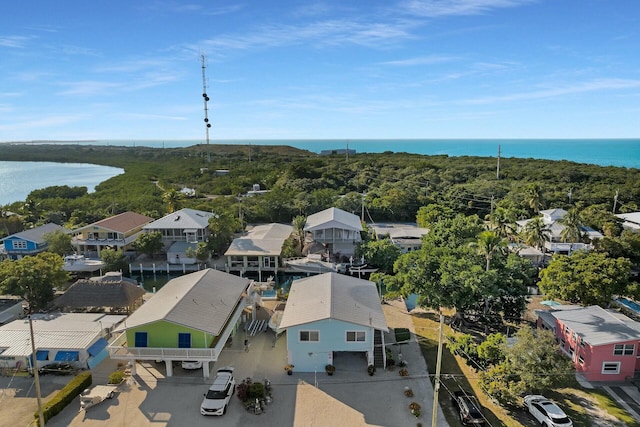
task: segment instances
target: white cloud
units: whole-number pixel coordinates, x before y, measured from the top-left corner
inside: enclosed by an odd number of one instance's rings
[[[525,100],[551,98],[567,95],[600,91],[616,90],[636,88],[640,88],[640,80],[616,79],[597,79],[591,81],[570,85],[527,92],[515,93],[509,95],[485,97],[465,100],[462,104],[489,104],[501,102],[505,102]]]
[[[432,18],[446,16],[461,16],[482,14],[495,9],[517,7],[527,5],[534,0],[410,0],[401,4],[407,12],[414,16]]]
[[[400,66],[430,65],[434,64],[451,62],[460,59],[460,58],[452,56],[440,55],[428,55],[430,56],[417,57],[400,60],[389,61],[380,63],[383,65]]]
[[[25,48],[28,41],[34,37],[18,36],[0,36],[0,47],[17,48]]]

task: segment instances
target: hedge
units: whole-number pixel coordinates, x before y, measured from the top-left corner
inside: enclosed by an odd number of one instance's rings
[[[91,371],[86,371],[77,375],[51,399],[43,405],[43,412],[45,423],[60,412],[87,388],[91,386],[92,382]],[[34,415],[36,420],[40,417],[37,410]]]

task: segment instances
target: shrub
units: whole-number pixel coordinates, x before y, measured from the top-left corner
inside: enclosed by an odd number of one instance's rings
[[[124,376],[124,372],[120,370],[116,370],[109,375],[109,384],[120,384],[123,380]]]
[[[413,397],[414,395],[414,394],[411,388],[407,387],[406,387],[404,391],[404,395],[407,397]]]
[[[248,392],[248,398],[251,399],[257,399],[255,398],[261,399],[265,397],[265,387],[263,383],[261,382],[254,382],[249,385]]]
[[[91,386],[92,382],[91,372],[86,371],[77,375],[50,400],[43,405],[43,412],[45,423],[50,419],[59,413],[70,403],[87,388]],[[37,410],[34,415],[36,419],[40,418]]]
[[[409,375],[409,373],[407,369],[405,368],[403,368],[399,370],[399,375],[403,377],[405,377]]]
[[[369,374],[369,375],[373,376],[376,371],[376,367],[373,365],[368,365],[367,370]]]
[[[237,385],[236,390],[236,394],[241,401],[246,402],[249,398],[249,389],[252,383],[252,382],[251,378],[245,378],[241,383]]]
[[[336,369],[334,365],[328,364],[325,367],[325,371],[330,375],[332,375],[335,371]]]
[[[414,401],[410,403],[409,406],[410,411],[418,411],[421,409],[421,405],[418,403]]]

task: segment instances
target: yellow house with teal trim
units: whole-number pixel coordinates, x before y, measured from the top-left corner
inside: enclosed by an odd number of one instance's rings
[[[208,378],[210,370],[210,363],[215,362],[229,338],[235,335],[242,320],[242,314],[247,304],[250,280],[212,269],[207,269],[179,277],[171,280],[128,318],[124,322],[124,331],[109,347],[110,358],[130,361],[135,375],[135,360],[161,360],[166,362],[167,376],[172,376],[172,361],[193,360],[203,362],[203,375]]]

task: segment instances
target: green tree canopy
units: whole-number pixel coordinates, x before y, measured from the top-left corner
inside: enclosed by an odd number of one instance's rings
[[[375,241],[363,242],[357,247],[355,254],[357,259],[363,257],[369,265],[373,265],[379,268],[381,272],[389,274],[393,273],[393,267],[395,262],[401,254],[401,250],[389,239],[380,239]]]
[[[153,232],[145,232],[140,234],[134,243],[134,248],[139,252],[146,254],[151,257],[152,257],[157,253],[162,250],[163,246],[162,239],[162,233],[158,231]]]
[[[438,204],[430,204],[419,208],[416,217],[417,226],[430,229],[432,225],[439,221],[443,219],[453,219],[456,215],[454,211],[449,207]]]
[[[480,376],[479,380],[483,390],[503,404],[515,406],[521,403],[521,395],[526,394],[535,394],[572,382],[575,371],[571,361],[558,351],[558,345],[552,332],[543,329],[533,330],[527,327],[522,327],[517,333],[515,343],[504,349],[504,358],[484,371],[480,371]]]
[[[54,288],[63,285],[68,279],[68,275],[62,268],[64,263],[62,257],[52,252],[43,252],[33,256],[28,256],[16,261],[8,260],[0,262],[0,293],[18,296],[26,298],[32,311],[44,310],[54,298]]]
[[[48,251],[55,253],[63,257],[74,251],[71,244],[72,236],[60,230],[56,230],[56,231],[45,233],[43,237],[48,245]]]
[[[636,296],[630,294],[629,282],[631,266],[630,260],[623,258],[608,258],[605,253],[577,251],[570,255],[554,255],[548,267],[541,271],[539,285],[542,292],[550,298],[555,298],[585,305],[599,305],[604,306],[608,305],[614,295],[621,295]]]
[[[126,257],[123,251],[119,250],[109,249],[103,249],[101,252],[101,258],[105,264],[104,269],[105,272],[118,271],[126,271],[128,265]]]

